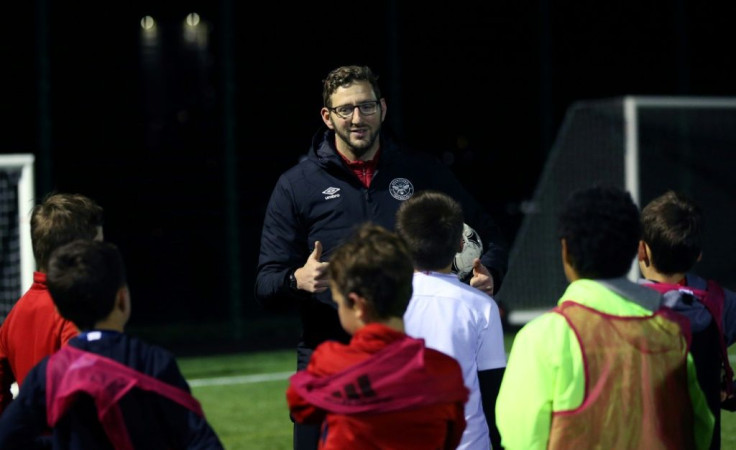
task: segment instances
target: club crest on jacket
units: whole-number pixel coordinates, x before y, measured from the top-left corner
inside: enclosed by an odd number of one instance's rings
[[[404,178],[395,178],[390,182],[389,189],[390,194],[396,199],[401,201],[409,199],[413,195],[414,191],[414,187],[408,179]]]

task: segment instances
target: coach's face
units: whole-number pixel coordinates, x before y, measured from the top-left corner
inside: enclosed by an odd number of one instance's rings
[[[337,150],[350,160],[369,160],[374,157],[379,147],[379,137],[381,126],[386,114],[386,105],[384,99],[377,99],[370,83],[366,81],[356,81],[349,85],[339,87],[330,97],[331,107],[323,107],[321,111],[322,118],[327,127],[335,131]]]

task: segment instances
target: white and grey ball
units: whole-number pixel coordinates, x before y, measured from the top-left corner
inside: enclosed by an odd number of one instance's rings
[[[463,249],[455,255],[452,266],[452,271],[457,274],[460,279],[466,278],[473,271],[473,262],[475,258],[480,258],[483,251],[483,245],[480,236],[473,228],[466,224],[464,224],[462,236],[463,240]]]

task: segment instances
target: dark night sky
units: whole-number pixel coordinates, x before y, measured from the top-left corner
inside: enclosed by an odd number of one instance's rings
[[[98,2],[84,8],[80,2],[20,2],[9,10],[18,20],[4,29],[2,47],[4,80],[2,153],[36,153],[37,196],[51,189],[80,192],[95,198],[106,210],[106,238],[121,247],[129,267],[129,280],[136,299],[134,319],[140,322],[221,319],[231,310],[230,289],[238,290],[244,316],[259,314],[252,295],[262,215],[276,178],[303,154],[320,122],[321,80],[331,68],[344,64],[370,64],[380,75],[389,106],[388,126],[408,145],[439,156],[453,154],[453,169],[494,215],[511,241],[521,220],[517,204],[531,197],[547,153],[568,106],[577,100],[632,95],[736,95],[734,4],[632,1],[616,2],[497,2],[447,1],[423,3],[382,1],[341,3],[277,2],[254,3],[225,0],[212,2]],[[182,20],[195,10],[209,26],[207,50],[189,50],[181,40]],[[139,20],[148,13],[158,19],[161,38],[157,56],[142,51]],[[229,200],[235,201],[238,236],[227,235]],[[227,268],[231,246],[237,247],[239,266]],[[236,173],[235,189],[227,192],[226,174]],[[233,126],[230,140],[226,139],[226,123]],[[226,163],[229,148],[234,164]]]

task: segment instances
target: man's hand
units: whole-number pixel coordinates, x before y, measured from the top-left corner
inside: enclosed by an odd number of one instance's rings
[[[481,262],[479,258],[476,258],[473,263],[473,275],[470,281],[470,285],[479,289],[490,296],[494,294],[494,281],[490,272]]]
[[[297,288],[303,290],[313,293],[317,293],[325,291],[329,286],[327,275],[327,270],[329,263],[320,261],[322,250],[321,242],[316,241],[314,249],[303,266],[295,271],[294,275],[297,281]]]
[[[721,409],[732,411],[736,411],[736,396],[733,394],[729,394],[722,385],[721,392]],[[734,384],[734,388],[736,388],[736,384]]]

